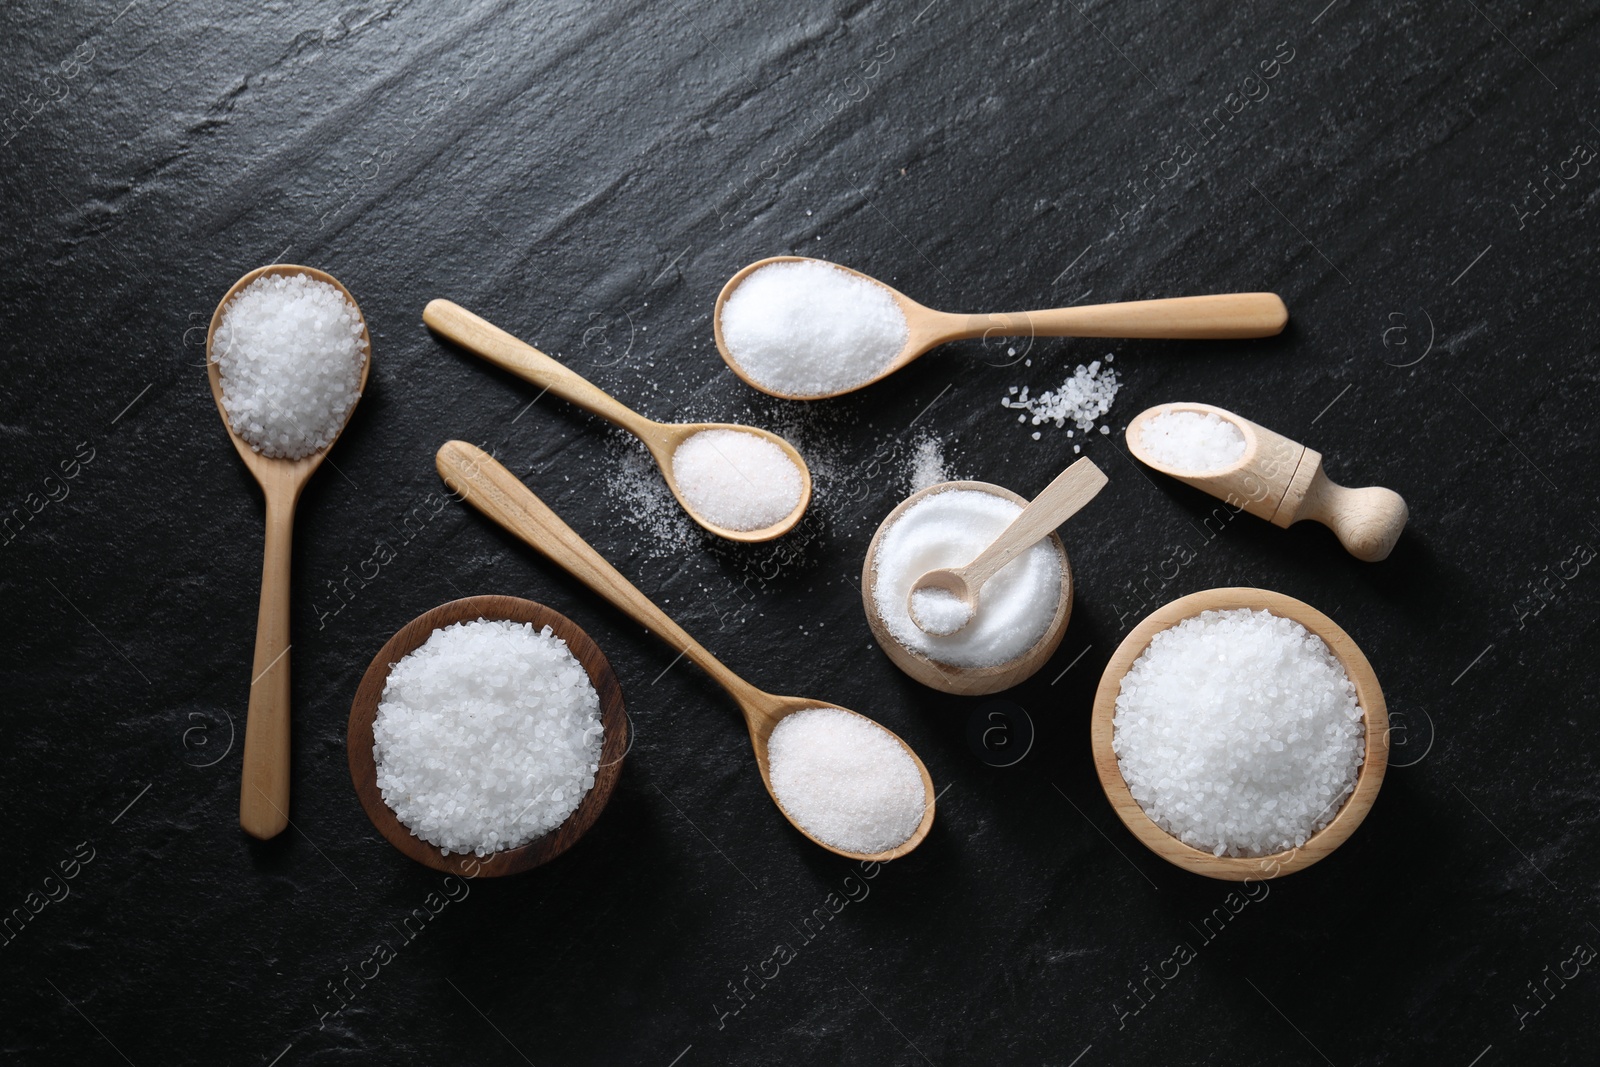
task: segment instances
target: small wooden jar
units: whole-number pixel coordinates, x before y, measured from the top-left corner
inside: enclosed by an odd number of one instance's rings
[[[930,486],[910,496],[889,513],[874,535],[863,563],[861,589],[865,613],[873,637],[892,662],[910,677],[933,688],[957,695],[986,695],[1018,685],[1038,671],[1058,648],[1069,622],[1074,588],[1069,560],[1060,537],[1053,532],[1047,539],[1059,559],[1061,580],[1058,601],[1054,615],[1041,638],[1026,651],[1006,663],[983,667],[962,667],[943,663],[902,644],[889,630],[879,614],[873,597],[878,547],[884,535],[907,510],[933,494],[955,490],[970,490],[988,493],[1024,507],[1030,502],[1005,487],[978,481],[950,481]]]

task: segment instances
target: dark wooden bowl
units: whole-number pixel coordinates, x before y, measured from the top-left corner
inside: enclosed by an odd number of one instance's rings
[[[629,744],[628,724],[618,680],[597,644],[569,618],[541,604],[510,596],[487,595],[464,598],[435,607],[404,626],[384,645],[367,669],[354,698],[348,726],[347,751],[352,780],[361,804],[380,833],[403,854],[433,869],[469,877],[495,877],[521,872],[544,864],[570,848],[594,823],[613,794]],[[599,696],[603,735],[600,765],[594,784],[571,815],[561,825],[529,843],[480,858],[472,853],[443,855],[439,847],[422,840],[401,823],[377,788],[373,728],[377,709],[392,665],[421,646],[436,629],[475,619],[500,620],[550,627],[583,666]]]

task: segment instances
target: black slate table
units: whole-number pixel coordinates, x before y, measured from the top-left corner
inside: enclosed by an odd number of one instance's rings
[[[1596,214],[1600,174],[1596,4],[1132,4],[534,5],[105,3],[18,2],[3,11],[3,508],[0,790],[7,822],[0,1058],[17,1063],[950,1064],[1590,1063],[1600,990],[1596,758]],[[1245,583],[1312,602],[1351,632],[1378,669],[1395,723],[1393,767],[1369,819],[1334,857],[1250,894],[1164,865],[1117,823],[1091,770],[1086,717],[1100,671],[1125,631],[1157,604],[1202,588]],[[451,883],[393,851],[361,814],[345,768],[345,721],[358,678],[389,634],[432,605],[478,592],[522,595],[564,611],[598,640],[621,677],[636,736],[617,794],[591,835],[552,865],[509,880]],[[354,291],[373,329],[373,380],[347,432],[303,496],[294,555],[292,828],[266,844],[242,836],[235,813],[261,550],[262,499],[225,437],[205,383],[203,339],[216,300],[244,271],[275,260],[323,267]],[[1064,533],[1080,581],[1072,626],[1054,660],[1000,703],[935,695],[901,676],[870,643],[856,583],[866,541],[907,488],[916,449],[940,449],[952,473],[1036,493],[1079,446],[1112,482]],[[452,436],[483,444],[735,668],[773,691],[809,693],[872,713],[915,745],[942,791],[935,831],[915,854],[871,873],[809,845],[776,816],[732,706],[697,670],[462,504],[440,500],[433,451]],[[967,341],[851,397],[802,408],[744,388],[716,357],[708,315],[723,280],[752,259],[792,251],[850,263],[941,309],[991,311],[1234,290],[1277,290],[1293,315],[1285,335],[1266,342]],[[446,296],[539,345],[654,417],[752,420],[790,430],[818,469],[818,499],[803,529],[765,548],[709,543],[660,505],[635,449],[595,420],[429,336],[419,312]],[[1219,403],[1319,449],[1340,481],[1393,486],[1411,502],[1412,522],[1390,560],[1364,565],[1317,525],[1278,530],[1135,466],[1120,431],[1142,407],[1179,398]],[[1013,384],[1039,392],[1110,352],[1121,383],[1107,438],[1021,424],[999,404]]]

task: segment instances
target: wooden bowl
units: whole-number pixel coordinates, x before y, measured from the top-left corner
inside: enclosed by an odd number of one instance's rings
[[[1363,820],[1375,800],[1388,764],[1388,719],[1384,697],[1370,663],[1350,636],[1328,617],[1302,601],[1271,591],[1245,587],[1204,590],[1178,599],[1159,608],[1136,625],[1118,647],[1104,671],[1095,698],[1091,722],[1092,749],[1098,777],[1118,817],[1148,849],[1169,862],[1200,875],[1230,881],[1265,880],[1300,870],[1321,860],[1343,843]],[[1205,610],[1262,609],[1300,623],[1326,643],[1353,682],[1365,722],[1365,756],[1353,791],[1335,817],[1297,849],[1250,857],[1218,856],[1189,846],[1156,824],[1134,799],[1120,771],[1113,744],[1115,706],[1123,678],[1157,633]]]
[[[939,483],[914,493],[889,513],[873,536],[863,563],[861,586],[864,608],[874,639],[896,666],[917,681],[945,692],[960,695],[985,695],[1015,686],[1036,673],[1059,647],[1070,618],[1074,589],[1070,564],[1061,538],[1053,532],[1048,539],[1058,555],[1061,571],[1061,590],[1055,613],[1042,638],[1032,647],[1007,663],[981,668],[960,667],[943,663],[905,646],[889,631],[879,615],[872,595],[878,547],[885,533],[909,508],[932,494],[953,490],[973,490],[989,493],[1025,507],[1030,501],[1004,487],[980,481],[952,481]]]
[[[492,877],[518,873],[544,864],[569,849],[593,824],[613,794],[628,746],[628,724],[618,680],[598,646],[573,621],[541,604],[510,596],[475,596],[449,602],[426,612],[399,630],[381,649],[368,668],[358,688],[348,723],[347,754],[353,783],[364,810],[382,835],[405,855],[433,869],[469,877]],[[384,801],[376,783],[373,726],[379,702],[392,665],[422,645],[438,628],[477,619],[531,623],[537,630],[548,625],[583,666],[599,696],[603,735],[600,765],[594,784],[571,815],[561,825],[525,845],[479,857],[471,853],[443,855],[440,848],[415,836]]]

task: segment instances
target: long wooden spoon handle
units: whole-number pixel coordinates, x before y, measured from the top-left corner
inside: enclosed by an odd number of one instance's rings
[[[973,592],[1013,559],[1053,531],[1095,497],[1108,481],[1107,476],[1087,457],[1081,457],[1055,478],[989,546],[961,571]]]
[[[269,492],[267,496],[264,556],[255,648],[242,761],[243,765],[240,800],[240,825],[248,834],[264,840],[283,832],[288,822],[290,782],[290,663],[289,585],[294,505]]]
[[[425,324],[439,334],[500,367],[642,437],[646,436],[652,423],[556,360],[449,300],[435,299],[424,308],[423,317]]]
[[[436,457],[437,468],[446,485],[467,502],[565,570],[701,667],[748,709],[764,695],[725,666],[601,556],[513,474],[483,450],[457,439],[441,445]]]
[[[1081,306],[990,317],[989,327],[971,335],[1012,336],[1051,336],[1192,339],[1240,339],[1279,335],[1287,323],[1288,311],[1278,294],[1260,292],[1197,296]]]

